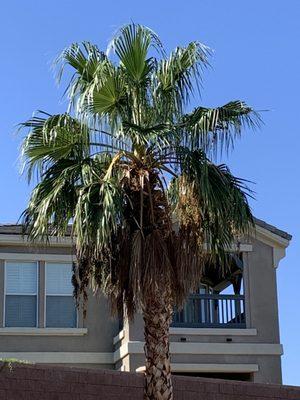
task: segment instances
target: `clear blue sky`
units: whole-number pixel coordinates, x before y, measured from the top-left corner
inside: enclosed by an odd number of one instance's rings
[[[0,122],[0,179],[1,185],[0,222],[15,222],[26,205],[29,191],[25,181],[18,174],[17,160],[20,138],[13,135],[15,125],[31,116],[34,110],[40,109],[53,113],[63,111],[62,90],[56,87],[50,67],[51,61],[64,47],[75,41],[89,40],[97,43],[104,49],[115,28],[131,20],[150,26],[159,34],[168,49],[195,40],[201,41],[214,49],[213,68],[205,74],[205,86],[202,103],[208,106],[220,105],[235,99],[242,99],[259,110],[267,109],[272,111],[262,114],[265,124],[259,133],[246,132],[242,140],[238,142],[229,163],[235,173],[255,182],[256,200],[252,204],[255,215],[293,234],[294,238],[288,250],[286,259],[281,262],[278,272],[278,283],[281,330],[281,340],[284,345],[283,369],[284,383],[300,385],[299,362],[300,357],[299,334],[300,330],[299,295],[299,204],[300,193],[299,174],[300,134],[299,130],[300,58],[300,4],[299,0],[253,0],[249,1],[233,0],[191,0],[187,1],[153,0],[149,2],[133,0],[104,2],[100,1],[82,1],[52,0],[47,2],[28,0],[24,1],[10,0],[2,3],[0,18],[1,55],[0,72],[1,105]]]

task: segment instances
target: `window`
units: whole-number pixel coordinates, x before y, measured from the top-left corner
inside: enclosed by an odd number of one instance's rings
[[[77,312],[73,296],[73,290],[71,281],[72,275],[72,264],[68,263],[47,263],[46,266],[46,327],[62,328],[65,327],[77,327]]]
[[[36,262],[6,262],[5,267],[5,327],[37,327],[37,271],[38,271]]]

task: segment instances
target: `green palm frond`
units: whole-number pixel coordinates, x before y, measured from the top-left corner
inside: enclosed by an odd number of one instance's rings
[[[108,51],[113,50],[120,60],[121,65],[125,68],[127,75],[136,83],[141,83],[152,70],[152,60],[148,56],[148,51],[152,45],[157,50],[162,51],[163,49],[162,45],[157,35],[150,29],[144,26],[132,23],[132,24],[123,26],[115,35],[108,46]]]
[[[128,135],[133,143],[135,143],[140,146],[141,145],[148,147],[151,151],[157,150],[158,152],[171,144],[173,139],[170,133],[170,124],[162,124],[141,126],[136,124],[125,121],[123,121],[123,127],[125,135]]]
[[[71,66],[78,74],[81,78],[87,82],[91,82],[93,79],[96,71],[100,62],[106,60],[106,56],[104,52],[100,51],[97,46],[88,42],[82,42],[82,44],[74,43],[62,51],[55,61],[55,65],[59,65],[58,76],[58,80],[60,81],[64,70],[67,65]]]
[[[37,185],[33,191],[27,209],[22,213],[22,218],[26,231],[33,240],[47,238],[51,235],[63,236],[67,231],[68,225],[74,215],[74,211],[76,206],[78,197],[77,190],[77,184],[81,174],[81,166],[71,160],[60,160],[46,171],[41,182]]]
[[[83,186],[79,195],[74,216],[74,232],[76,236],[77,246],[77,251],[80,258],[84,258],[88,255],[95,259],[100,258],[102,253],[110,250],[113,244],[113,238],[116,234],[122,219],[123,201],[122,189],[119,181],[115,177],[98,182],[94,182],[89,185]]]
[[[91,89],[92,94],[91,105],[92,110],[101,120],[101,117],[105,117],[109,120],[110,126],[118,126],[118,121],[125,112],[126,102],[126,96],[127,96],[125,83],[124,78],[121,73],[117,70],[107,73],[104,82],[101,84],[97,84]]]
[[[190,42],[187,47],[177,47],[171,54],[169,58],[165,58],[159,61],[157,65],[157,71],[155,76],[156,82],[155,96],[161,107],[163,113],[169,113],[179,115],[182,113],[184,107],[187,103],[194,92],[195,83],[199,90],[202,77],[202,70],[209,65],[208,60],[210,53],[210,49],[199,42]]]
[[[64,71],[68,65],[73,70],[73,74],[69,84],[65,92],[69,97],[71,107],[77,108],[77,111],[81,111],[84,105],[85,105],[90,94],[90,89],[93,84],[101,82],[103,78],[103,76],[106,77],[107,71],[113,70],[113,66],[108,59],[105,53],[99,50],[97,46],[88,42],[82,42],[81,44],[77,43],[74,43],[65,49],[63,51],[54,62],[54,66],[58,67],[57,80],[60,82]]]
[[[181,127],[185,131],[184,136],[184,144],[193,149],[201,148],[206,151],[228,149],[233,146],[235,139],[240,136],[243,128],[255,128],[259,127],[261,120],[257,112],[240,100],[232,101],[218,108],[210,108],[198,107],[191,113],[183,116]]]
[[[209,65],[208,58],[210,54],[210,49],[199,42],[192,42],[186,47],[178,47],[173,51],[168,59],[162,59],[158,65],[157,77],[163,91],[173,90],[177,88],[181,95],[185,97],[188,92],[193,92],[193,86],[196,82],[197,79],[202,79],[201,70]]]
[[[28,179],[31,179],[35,170],[40,175],[50,166],[58,160],[66,158],[81,160],[89,155],[89,130],[77,120],[73,118],[68,114],[56,115],[51,115],[40,111],[40,116],[36,116],[21,124],[21,127],[30,129],[30,133],[25,138],[22,145],[22,155],[24,162],[24,169],[27,169]]]
[[[179,177],[172,182],[170,197],[182,220],[183,224],[197,221],[201,226],[204,242],[209,244],[209,248],[212,255],[221,258],[224,262],[226,253],[234,241],[237,234],[245,235],[248,234],[253,224],[253,219],[250,207],[248,203],[248,197],[252,197],[253,193],[247,185],[247,181],[236,177],[232,175],[228,167],[224,164],[216,165],[207,158],[204,152],[200,150],[190,151],[183,147],[179,152],[181,167],[181,173]]]

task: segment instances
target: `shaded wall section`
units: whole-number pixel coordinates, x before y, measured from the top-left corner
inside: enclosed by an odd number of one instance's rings
[[[115,400],[119,399],[128,400],[143,400],[143,386],[144,380],[141,374],[122,372],[73,368],[68,368],[33,365],[10,365],[2,364],[0,368],[0,399],[7,400],[90,400]],[[262,400],[275,399],[279,400],[300,399],[300,387],[260,384],[234,381],[174,376],[173,379],[175,392],[174,400],[242,400]]]

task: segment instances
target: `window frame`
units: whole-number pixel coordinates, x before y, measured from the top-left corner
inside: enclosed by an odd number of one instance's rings
[[[12,328],[7,326],[6,325],[6,296],[14,295],[17,296],[35,296],[36,298],[36,325],[33,327],[29,327],[32,328],[38,328],[39,326],[39,298],[40,300],[39,291],[39,277],[40,273],[39,268],[39,261],[33,260],[22,260],[14,259],[16,260],[10,259],[12,260],[4,260],[4,287],[3,285],[4,291],[3,289],[4,294],[3,301],[3,317],[2,326],[5,328]],[[7,291],[7,268],[9,263],[15,263],[26,264],[30,263],[35,264],[36,268],[36,292],[31,294],[25,293],[20,293],[8,294]],[[14,327],[17,328],[29,328],[27,327]]]
[[[79,311],[74,301],[74,305],[76,313],[76,323],[74,327],[61,328],[47,327],[47,322],[46,318],[47,312],[47,296],[58,297],[58,296],[65,297],[70,297],[74,298],[73,294],[58,294],[60,293],[54,294],[47,294],[47,266],[50,264],[59,264],[63,265],[70,264],[70,265],[72,269],[72,262],[60,261],[45,261],[44,266],[44,307],[43,324],[44,328],[53,329],[77,329],[79,326]]]

